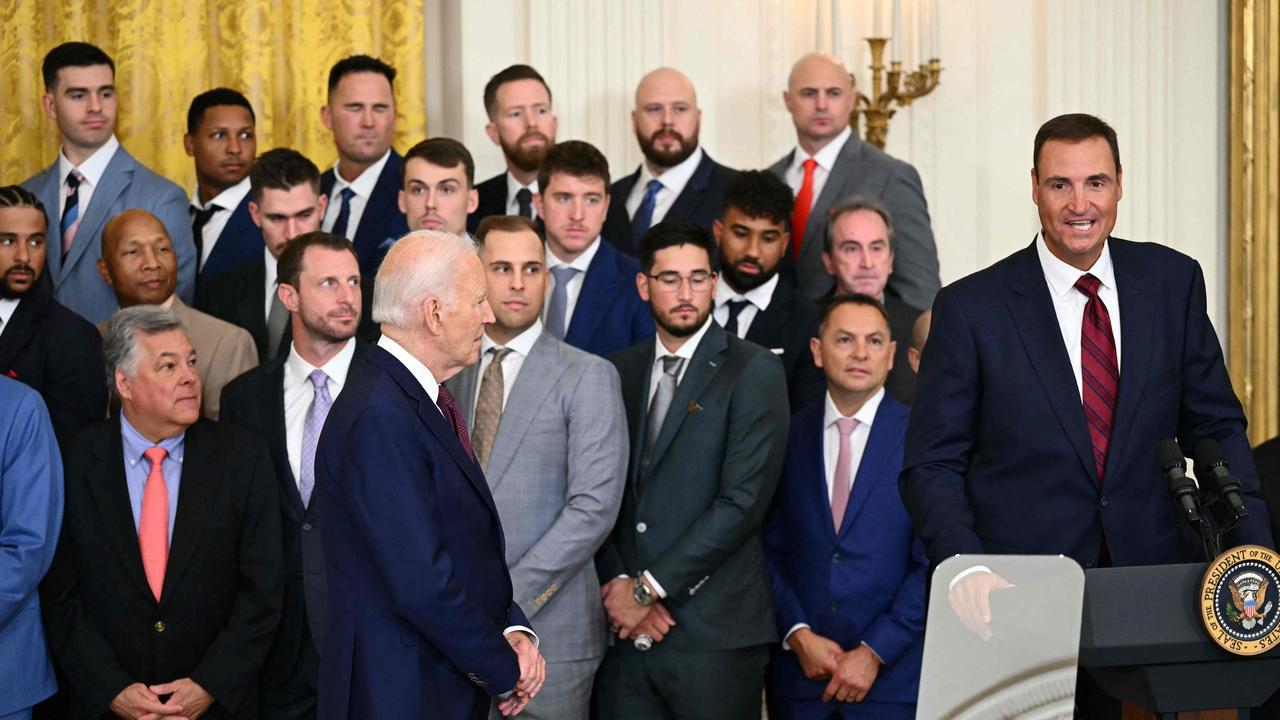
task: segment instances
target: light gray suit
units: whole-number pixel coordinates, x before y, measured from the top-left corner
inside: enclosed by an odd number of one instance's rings
[[[842,149],[810,213],[796,267],[798,286],[810,299],[818,300],[832,291],[835,282],[822,265],[821,255],[827,215],[840,201],[857,196],[867,197],[881,201],[890,212],[894,226],[894,267],[888,283],[888,290],[911,306],[930,309],[935,295],[941,287],[937,251],[920,177],[914,167],[851,135]],[[771,172],[784,179],[795,150],[770,167]]]
[[[23,182],[22,186],[37,196],[45,207],[48,221],[46,267],[57,300],[92,323],[97,324],[110,317],[118,308],[114,291],[102,279],[96,266],[101,254],[101,234],[106,222],[125,210],[137,207],[151,212],[163,223],[171,239],[178,262],[178,295],[188,304],[193,302],[196,263],[187,196],[177,185],[141,165],[121,145],[113,155],[83,214],[72,246],[64,262],[60,252],[62,244],[59,209],[65,178],[59,178],[59,163],[56,158],[50,167]]]
[[[607,627],[593,556],[614,526],[625,485],[629,448],[627,426],[618,375],[611,363],[562,343],[545,331],[539,335],[511,387],[495,437],[486,476],[502,521],[515,601],[524,610],[540,638],[540,649],[548,663],[546,684],[521,717],[561,720],[587,719],[593,677],[606,649]],[[459,403],[473,430],[479,364],[469,367],[446,384]]]

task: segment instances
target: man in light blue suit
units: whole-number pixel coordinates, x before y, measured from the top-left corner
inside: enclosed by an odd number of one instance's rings
[[[94,324],[109,318],[118,307],[113,291],[101,280],[96,265],[100,255],[100,235],[107,221],[126,209],[142,208],[160,218],[171,238],[178,261],[178,294],[187,304],[193,301],[196,260],[186,195],[177,185],[139,164],[120,144],[114,134],[117,106],[113,61],[101,49],[85,43],[69,42],[54,48],[45,57],[42,70],[46,91],[42,102],[47,115],[57,123],[63,144],[57,158],[49,167],[21,184],[38,197],[51,214],[48,232],[48,272],[56,299]]]
[[[48,412],[39,394],[22,383],[0,376],[0,720],[30,719],[32,706],[53,694],[56,685],[43,630],[37,588],[52,561],[61,525],[63,506],[63,467]]]

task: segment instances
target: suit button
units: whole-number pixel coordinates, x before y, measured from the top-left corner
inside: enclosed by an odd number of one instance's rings
[[[1106,497],[1101,497],[1100,500],[1100,504],[1103,508],[1107,506],[1109,501]]]
[[[166,624],[162,621],[156,621],[153,626],[155,631],[158,633],[163,633],[166,629]]]
[[[312,527],[310,523],[305,523],[300,527],[304,531],[309,531],[313,528]]]
[[[647,530],[647,524],[644,522],[639,522],[636,526],[636,531],[639,533],[645,533]]]
[[[833,554],[832,558],[832,562],[834,563],[838,563],[841,561],[841,557],[840,553],[837,552]]]
[[[830,611],[834,613],[838,611],[839,607],[838,603],[834,602],[832,602],[829,607]]]

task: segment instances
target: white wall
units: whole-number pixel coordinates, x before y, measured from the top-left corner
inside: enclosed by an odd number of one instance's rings
[[[1125,172],[1117,236],[1166,243],[1199,259],[1206,271],[1211,319],[1225,334],[1227,27],[1224,7],[1195,0],[940,0],[942,81],[936,92],[899,112],[891,121],[887,151],[915,164],[923,178],[937,236],[944,283],[978,270],[1030,242],[1038,227],[1028,188],[1032,141],[1038,125],[1055,114],[1078,111],[1099,114],[1117,129]],[[702,144],[713,157],[734,167],[764,167],[792,147],[795,136],[780,98],[791,62],[807,50],[832,50],[831,0],[428,0],[428,123],[432,133],[458,137],[476,154],[478,179],[502,170],[501,152],[484,135],[483,85],[493,73],[514,62],[528,62],[547,76],[560,124],[558,139],[584,138],[604,150],[616,176],[631,172],[640,160],[629,119],[635,83],[645,72],[663,64],[679,68],[694,80],[703,114]],[[838,0],[841,54],[865,91],[871,82],[864,36],[871,33],[872,1]],[[910,27],[911,1],[907,1],[903,27]]]

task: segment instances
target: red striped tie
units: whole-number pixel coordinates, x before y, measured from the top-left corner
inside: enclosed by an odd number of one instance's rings
[[[1119,376],[1116,346],[1109,313],[1098,293],[1101,282],[1091,274],[1085,274],[1075,283],[1075,287],[1088,297],[1082,323],[1081,347],[1082,396],[1085,415],[1090,433],[1093,453],[1099,484],[1103,481],[1104,470],[1115,411]]]

